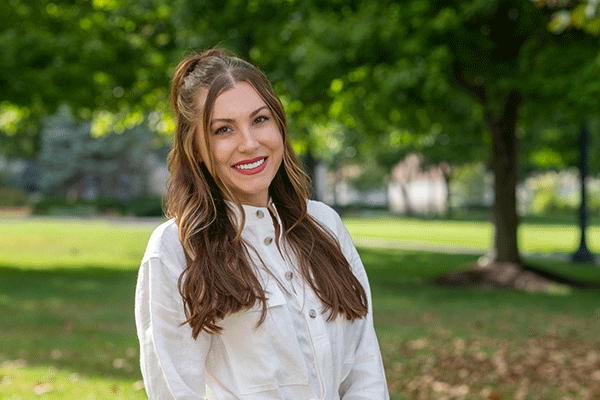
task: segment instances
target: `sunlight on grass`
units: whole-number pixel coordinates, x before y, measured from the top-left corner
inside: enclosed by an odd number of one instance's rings
[[[475,250],[485,251],[491,247],[493,239],[493,227],[491,223],[478,221],[450,221],[411,219],[400,217],[389,217],[363,218],[349,217],[344,219],[344,223],[353,237],[379,238],[396,240],[406,245],[415,244],[425,244],[429,246],[469,248]],[[551,253],[555,252],[568,253],[573,252],[578,248],[580,237],[578,228],[573,225],[547,224],[521,224],[518,233],[519,243],[522,251],[526,253]],[[588,228],[587,236],[590,249],[595,252],[600,252],[600,227],[594,226]]]
[[[99,400],[104,399],[147,399],[142,382],[134,379],[120,379],[82,375],[75,370],[64,369],[53,366],[29,366],[23,359],[2,362],[2,377],[0,381],[0,398],[7,400],[44,399],[52,400],[71,399]]]
[[[27,219],[8,218],[0,220],[0,263],[22,267],[45,268],[66,264],[76,266],[90,265],[123,268],[127,268],[140,262],[148,239],[152,231],[160,222],[150,224],[131,226],[126,223],[113,223],[97,220],[59,219]]]
[[[462,247],[485,248],[491,242],[492,236],[491,226],[483,222],[444,221],[421,220],[387,217],[379,218],[344,218],[344,222],[348,230],[353,237],[367,237],[399,240],[405,243],[426,243],[444,245],[453,245]]]

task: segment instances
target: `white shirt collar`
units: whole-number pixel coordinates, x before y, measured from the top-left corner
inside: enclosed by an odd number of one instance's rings
[[[269,225],[273,225],[269,212],[270,210],[279,221],[279,217],[276,208],[270,197],[267,207],[258,207],[249,205],[241,204],[246,219],[245,226],[252,225],[260,225],[264,224]],[[239,224],[242,220],[242,216],[236,203],[226,200],[224,200],[227,205],[233,214]]]

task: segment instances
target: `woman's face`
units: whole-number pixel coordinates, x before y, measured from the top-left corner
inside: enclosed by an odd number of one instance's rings
[[[224,185],[235,195],[242,204],[262,207],[267,206],[269,195],[269,187],[282,162],[283,152],[283,138],[273,114],[254,88],[246,82],[239,82],[232,88],[220,94],[215,100],[209,124],[209,130],[206,134],[210,143],[214,163],[211,167],[204,138],[202,122],[198,128],[201,157],[211,172],[219,176]],[[206,93],[203,93],[202,105],[205,103]]]

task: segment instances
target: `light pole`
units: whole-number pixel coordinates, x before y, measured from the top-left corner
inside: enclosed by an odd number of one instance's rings
[[[581,263],[586,262],[594,262],[594,255],[588,250],[586,239],[587,217],[586,181],[587,173],[587,150],[588,134],[587,125],[584,121],[581,128],[580,135],[578,143],[580,156],[579,161],[581,197],[579,213],[580,221],[580,244],[578,249],[572,256],[572,261]]]

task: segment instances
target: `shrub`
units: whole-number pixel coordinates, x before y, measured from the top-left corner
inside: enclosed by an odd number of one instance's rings
[[[22,191],[17,188],[11,187],[0,187],[0,207],[18,207],[27,206],[29,202],[26,194]]]
[[[90,216],[98,214],[107,214],[128,215],[142,217],[159,217],[163,216],[161,198],[158,196],[143,196],[124,201],[114,198],[100,198],[92,201],[80,200],[73,202],[69,202],[65,199],[56,197],[47,197],[36,203],[33,208],[32,213],[38,215],[55,215]]]
[[[160,196],[145,196],[132,199],[127,203],[125,207],[127,214],[131,214],[135,216],[144,217],[159,217],[163,216],[162,204]]]

